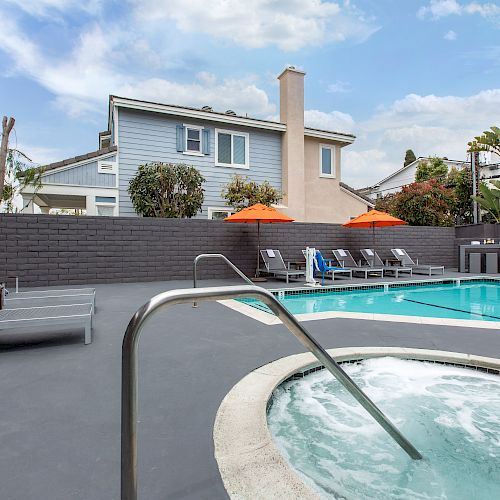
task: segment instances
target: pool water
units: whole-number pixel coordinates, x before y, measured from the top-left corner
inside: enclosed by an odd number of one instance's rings
[[[488,500],[500,497],[500,376],[475,370],[432,363],[386,358],[377,358],[342,366],[424,456],[419,462],[410,459],[326,369],[283,384],[275,390],[268,414],[268,425],[275,442],[288,462],[304,480],[325,499],[421,499]]]
[[[429,317],[491,321],[500,321],[500,283],[494,282],[475,282],[473,283],[463,283],[459,286],[453,283],[448,284],[412,286],[389,289],[387,292],[382,289],[363,289],[316,293],[306,293],[286,295],[278,300],[293,314],[300,314],[339,311]],[[251,305],[264,309],[265,305],[255,302]]]

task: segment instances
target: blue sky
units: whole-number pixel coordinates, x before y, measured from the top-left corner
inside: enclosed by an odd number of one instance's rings
[[[210,104],[217,110],[231,109],[257,117],[276,117],[278,112],[278,87],[276,77],[285,65],[292,64],[306,71],[305,91],[306,123],[315,127],[356,133],[356,143],[344,150],[343,180],[357,187],[372,184],[400,166],[406,149],[413,148],[417,156],[438,155],[464,160],[467,140],[494,124],[499,125],[500,93],[500,1],[436,0],[369,0],[328,2],[324,0],[106,0],[4,0],[0,7],[0,112],[16,117],[16,143],[38,163],[46,163],[97,149],[97,132],[106,129],[107,95],[114,94],[163,102],[199,106]]]

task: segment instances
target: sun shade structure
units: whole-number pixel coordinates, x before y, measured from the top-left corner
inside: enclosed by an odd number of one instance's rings
[[[387,213],[376,210],[371,210],[343,224],[344,227],[357,228],[372,228],[373,234],[373,245],[375,245],[375,227],[388,227],[408,224],[406,222]]]
[[[246,223],[257,223],[257,234],[258,238],[257,253],[257,264],[255,277],[259,277],[260,240],[260,223],[279,223],[292,222],[295,220],[271,207],[259,203],[246,208],[224,219],[225,222]]]

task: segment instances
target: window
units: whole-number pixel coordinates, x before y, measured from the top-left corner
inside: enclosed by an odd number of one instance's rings
[[[180,124],[176,126],[176,147],[177,151],[185,155],[202,156],[210,154],[210,130],[202,126],[185,124],[181,125]]]
[[[96,216],[114,216],[116,208],[116,199],[117,198],[113,197],[95,196]]]
[[[191,152],[189,153],[195,152],[200,154],[202,153],[201,142],[201,134],[202,130],[200,128],[196,128],[186,127],[186,139],[185,152]]]
[[[249,135],[246,133],[223,130],[216,130],[216,138],[215,142],[216,156],[216,165],[237,168],[249,168]]]
[[[325,145],[320,144],[320,177],[335,178],[335,146]]]
[[[208,219],[213,220],[222,220],[229,216],[233,214],[234,212],[226,208],[218,208],[208,207]]]

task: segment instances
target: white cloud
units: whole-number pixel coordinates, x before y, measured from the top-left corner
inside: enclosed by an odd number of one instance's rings
[[[91,14],[95,14],[101,10],[103,0],[6,0],[7,3],[13,4],[32,16],[41,17],[51,16],[58,12],[63,12],[71,10],[74,10]]]
[[[341,81],[337,81],[333,83],[328,85],[327,90],[330,93],[346,93],[351,92],[352,89],[350,83]]]
[[[215,111],[223,111],[231,109],[241,114],[259,115],[275,112],[275,106],[271,104],[265,91],[259,89],[251,79],[225,79],[219,82],[213,74],[202,73],[194,83],[184,84],[157,78],[143,80],[136,83],[122,85],[119,90],[120,95],[148,100],[200,107],[204,105],[211,105]]]
[[[495,18],[500,15],[500,5],[493,3],[482,3],[478,2],[460,3],[456,0],[431,0],[427,6],[422,6],[417,12],[417,16],[422,19],[429,18],[435,20],[452,15],[477,14],[486,18]]]
[[[354,125],[354,119],[348,114],[338,111],[325,112],[317,110],[305,110],[304,116],[305,126],[325,130],[349,133],[353,131]]]
[[[199,106],[207,104],[221,110],[232,109],[238,112],[256,115],[263,115],[275,112],[275,106],[270,103],[266,93],[259,88],[252,77],[218,81],[215,76],[205,72],[199,73],[195,81],[183,84],[163,78],[142,78],[132,72],[120,69],[125,66],[137,67],[144,63],[157,62],[157,53],[152,50],[144,39],[135,40],[119,29],[108,28],[105,32],[96,24],[80,35],[72,52],[66,57],[58,59],[52,58],[42,52],[36,44],[20,31],[15,23],[5,17],[0,34],[0,44],[15,62],[15,71],[29,77],[54,94],[56,105],[72,116],[91,115],[103,116],[106,112],[106,101],[110,93],[143,99],[184,105]]]
[[[457,38],[457,33],[452,30],[447,31],[443,37],[446,40],[451,41],[455,41]]]
[[[347,40],[364,41],[378,29],[374,21],[347,0],[341,4],[320,0],[229,0],[213,2],[201,0],[129,0],[135,7],[136,16],[142,20],[157,22],[172,20],[181,31],[206,34],[222,40],[229,40],[247,48],[259,48],[274,45],[283,50],[290,51],[298,50],[307,46],[321,46],[329,43]]]
[[[498,122],[498,110],[500,106],[500,89],[490,89],[470,96],[460,97],[410,94],[401,99],[394,101],[390,106],[376,110],[371,117],[355,124],[354,132],[357,136],[356,142],[344,150],[343,179],[356,187],[371,185],[401,167],[406,149],[412,149],[417,156],[443,156],[457,160],[465,160],[467,143],[475,136]]]

